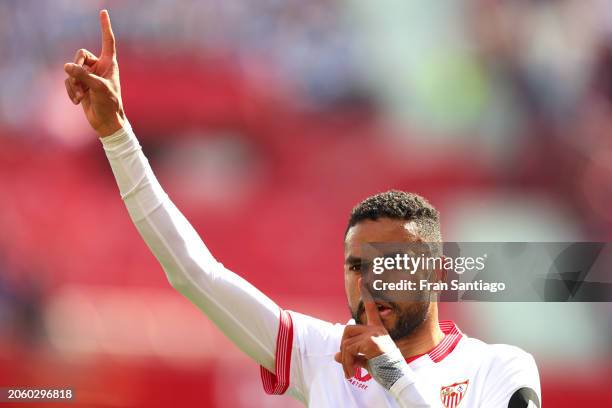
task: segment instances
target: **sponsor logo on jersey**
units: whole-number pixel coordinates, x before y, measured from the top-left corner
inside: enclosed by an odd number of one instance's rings
[[[445,408],[454,408],[458,407],[464,396],[468,387],[469,379],[462,382],[458,382],[447,386],[441,386],[440,394],[441,400]]]
[[[360,381],[365,382],[369,381],[372,378],[370,374],[364,369],[360,367],[357,367],[355,373],[354,378]]]
[[[357,367],[356,370],[355,375],[348,380],[349,383],[357,388],[365,391],[368,387],[368,385],[364,383],[368,381],[372,378],[368,372],[360,367]]]

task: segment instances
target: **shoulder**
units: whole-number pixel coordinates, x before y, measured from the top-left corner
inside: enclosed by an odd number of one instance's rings
[[[481,368],[483,376],[484,398],[491,406],[517,407],[540,406],[541,396],[539,373],[534,357],[529,353],[518,347],[505,344],[487,344],[477,339],[467,338],[465,344],[475,355],[479,355],[481,359]],[[534,405],[529,405],[530,400]]]
[[[463,347],[467,350],[480,356],[492,365],[501,366],[519,364],[531,365],[535,366],[535,359],[531,354],[516,346],[505,344],[489,344],[475,338],[467,337],[464,338]]]
[[[531,354],[516,346],[504,344],[488,344],[475,338],[465,337],[462,342],[462,348],[464,352],[464,356],[471,356],[479,362],[479,371],[490,381],[501,383],[505,382],[507,385],[514,384],[527,384],[539,388],[539,375],[537,365],[534,358]]]
[[[505,344],[488,344],[492,367],[497,369],[514,372],[517,371],[528,372],[537,375],[537,366],[534,357],[529,353],[518,347]]]

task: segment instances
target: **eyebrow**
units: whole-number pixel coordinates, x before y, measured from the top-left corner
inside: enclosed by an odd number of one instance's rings
[[[349,255],[345,260],[345,264],[350,265],[361,263],[362,259],[360,257],[352,256],[354,255]]]

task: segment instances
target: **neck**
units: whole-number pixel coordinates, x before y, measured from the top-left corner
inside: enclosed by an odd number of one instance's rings
[[[409,335],[395,341],[402,354],[406,359],[426,353],[430,351],[440,343],[444,337],[444,333],[440,330],[436,302],[431,302],[427,319]]]

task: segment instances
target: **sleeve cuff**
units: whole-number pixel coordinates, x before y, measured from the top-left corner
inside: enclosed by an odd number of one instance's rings
[[[281,309],[280,311],[278,335],[277,336],[275,362],[275,373],[272,373],[262,366],[260,368],[261,378],[264,390],[268,394],[281,395],[287,391],[290,381],[290,369],[293,344],[293,329],[292,320],[289,312]]]
[[[104,137],[100,137],[99,139],[106,150],[111,149],[127,141],[132,138],[136,139],[131,126],[131,125],[127,119],[125,120],[124,126],[112,134]]]

